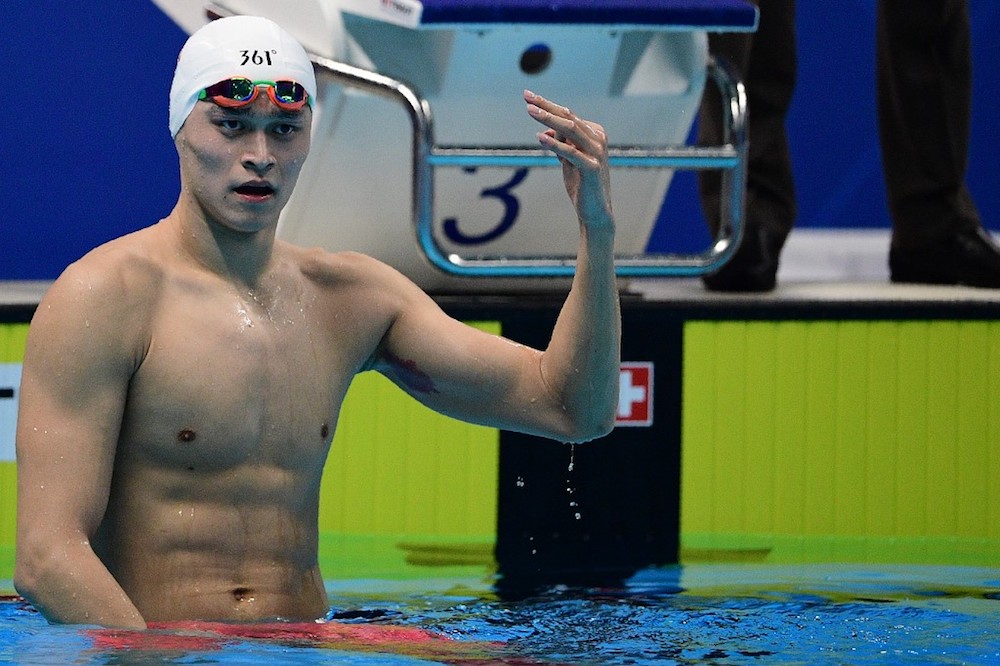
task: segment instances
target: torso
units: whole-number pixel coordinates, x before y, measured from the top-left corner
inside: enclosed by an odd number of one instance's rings
[[[275,251],[274,270],[252,291],[185,264],[153,259],[158,274],[147,312],[136,313],[147,321],[145,349],[129,384],[108,508],[94,548],[148,621],[180,619],[313,619],[326,613],[326,598],[317,563],[317,514],[321,474],[344,395],[353,377],[371,357],[388,325],[386,316],[352,278],[350,269],[338,274],[338,262],[280,244]]]

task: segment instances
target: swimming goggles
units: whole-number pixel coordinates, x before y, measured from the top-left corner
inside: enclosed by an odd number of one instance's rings
[[[199,94],[198,100],[209,100],[220,106],[228,108],[237,108],[251,104],[256,98],[261,87],[266,88],[268,95],[275,105],[284,110],[291,111],[297,111],[307,104],[311,106],[309,95],[303,86],[296,82],[288,80],[274,81],[254,81],[244,78],[231,78],[217,83],[202,90]]]

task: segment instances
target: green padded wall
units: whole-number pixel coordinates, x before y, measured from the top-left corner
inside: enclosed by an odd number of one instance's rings
[[[0,579],[8,579],[12,577],[13,571],[16,519],[16,466],[14,461],[4,460],[0,462]],[[28,327],[28,323],[15,323],[13,324],[0,324],[0,363],[20,363],[24,355]],[[8,424],[11,437],[13,435],[12,424]]]
[[[681,520],[682,559],[737,559],[771,561],[862,561],[1000,565],[1000,321],[691,321],[685,325]]]

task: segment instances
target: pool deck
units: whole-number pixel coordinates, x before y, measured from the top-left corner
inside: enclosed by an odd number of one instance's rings
[[[774,291],[762,294],[732,294],[707,291],[698,279],[679,279],[675,280],[644,280],[631,282],[629,290],[640,295],[643,301],[684,305],[724,306],[737,304],[745,306],[754,305],[868,305],[872,306],[929,305],[966,305],[979,309],[992,306],[997,308],[997,315],[1000,316],[1000,289],[983,289],[970,287],[906,284],[895,284],[888,281],[860,281],[838,282],[802,281],[780,282]]]
[[[983,289],[970,287],[902,284],[874,280],[835,282],[805,280],[780,282],[773,292],[761,294],[739,294],[717,293],[706,290],[697,278],[635,279],[628,283],[624,297],[652,304],[687,306],[699,306],[709,308],[737,306],[743,308],[757,306],[770,307],[783,305],[808,307],[840,306],[885,307],[928,306],[967,307],[982,314],[992,310],[1000,319],[1000,289]],[[31,308],[37,304],[52,282],[48,281],[0,281],[0,307]],[[449,296],[447,300],[463,298],[460,296]],[[515,300],[522,301],[523,297],[515,296]]]
[[[28,307],[37,305],[52,281],[42,281],[0,281],[0,307]]]
[[[797,229],[789,237],[781,257],[777,289],[767,294],[725,294],[710,292],[695,278],[634,279],[624,284],[623,296],[627,301],[718,310],[732,308],[748,311],[758,307],[769,310],[778,307],[829,309],[859,308],[869,310],[887,309],[898,313],[913,310],[909,315],[936,309],[952,312],[973,312],[977,318],[1000,318],[1000,289],[983,289],[967,287],[901,284],[890,283],[886,258],[890,240],[889,231],[878,229],[846,230]],[[51,281],[0,281],[0,306],[22,310],[36,306]],[[503,295],[466,297],[456,295],[443,297],[443,302],[503,300]],[[523,295],[508,295],[509,307],[525,301]],[[559,294],[539,295],[539,300],[559,300]]]

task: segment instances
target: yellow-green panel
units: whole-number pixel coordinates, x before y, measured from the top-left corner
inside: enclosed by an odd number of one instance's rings
[[[0,465],[0,580],[12,578],[13,574],[16,521],[16,501],[17,495],[16,478],[16,463],[11,461],[2,461]]]
[[[1000,335],[993,334],[987,336],[987,345],[983,347],[983,362],[988,369],[988,387],[985,393],[988,399],[988,405],[986,411],[988,427],[987,445],[988,449],[989,467],[992,470],[1000,466],[1000,449],[992,445],[1000,435],[1000,398],[1000,372],[996,372],[1000,364]],[[995,540],[1000,540],[1000,474],[989,474],[987,483],[989,536]]]
[[[356,378],[348,394],[326,466],[321,497],[320,527],[322,531],[373,534],[429,534],[465,536],[491,535],[495,533],[499,435],[496,429],[474,426],[445,417],[420,405],[382,376],[368,372]]]
[[[957,373],[962,381],[956,428],[957,439],[960,444],[956,457],[956,507],[957,535],[973,537],[988,534],[991,526],[999,516],[992,515],[989,497],[982,492],[989,487],[989,464],[982,463],[989,460],[995,448],[990,446],[990,435],[988,418],[990,403],[1000,400],[1000,395],[989,393],[989,366],[983,363],[983,350],[990,347],[985,327],[962,327],[957,330]],[[992,370],[1000,369],[1000,362]]]
[[[681,517],[682,551],[692,557],[765,558],[772,561],[889,561],[997,564],[1000,560],[1000,516],[994,507],[1000,498],[1000,409],[996,405],[1000,389],[1000,321],[702,321],[686,323],[684,349]]]
[[[488,550],[490,563],[496,531],[499,437],[497,429],[471,425],[441,415],[426,408],[376,372],[357,376],[347,394],[325,470],[321,492],[320,529],[327,546],[322,559],[330,564],[324,573],[337,578],[378,570],[379,575],[413,575],[410,566],[435,567],[431,573],[437,576],[439,566],[469,566],[469,549],[482,561],[480,554]],[[475,323],[488,332],[499,334],[499,323]]]
[[[777,368],[770,343],[771,327],[746,327],[745,332],[745,358],[749,375],[754,381],[746,381],[743,391],[745,395],[745,420],[740,425],[741,430],[746,433],[746,450],[739,460],[746,470],[750,481],[742,494],[741,510],[747,516],[774,516],[774,495],[769,492],[759,493],[758,488],[774,488],[776,453],[772,448],[757,440],[763,433],[773,430],[778,418],[775,404],[767,398],[776,392]],[[758,424],[760,428],[746,428],[749,421]]]
[[[6,545],[13,546],[15,540],[16,522],[17,477],[16,468],[16,463],[12,461],[1,461],[0,466],[0,545]]]
[[[5,460],[0,462],[0,579],[8,579],[13,575],[16,505],[16,466],[14,461]],[[28,327],[26,323],[0,324],[0,363],[20,363],[23,359],[25,349]],[[7,437],[7,427],[12,435],[13,423],[4,423],[5,432],[3,436]]]
[[[899,537],[848,535],[807,536],[792,534],[769,533],[765,534],[712,532],[708,533],[684,533],[680,557],[682,562],[689,564],[701,562],[737,562],[783,564],[846,562],[863,563],[908,564],[946,564],[960,566],[1000,567],[1000,544],[996,539],[949,537]]]
[[[895,334],[896,322],[871,323],[871,335],[868,346],[857,353],[867,355],[868,371],[865,382],[856,388],[868,396],[867,409],[859,414],[867,420],[863,440],[853,444],[861,447],[859,457],[862,462],[861,472],[865,481],[863,493],[863,513],[856,517],[855,534],[871,534],[890,535],[894,533],[892,519],[897,513],[896,495],[894,491],[895,469],[897,453],[895,444],[899,419],[897,411],[899,376],[899,337]],[[921,359],[912,361],[922,365]]]
[[[487,577],[495,572],[494,539],[477,540],[448,538],[429,535],[417,538],[393,535],[336,533],[321,532],[319,546],[319,562],[325,578],[330,580],[373,579],[448,578],[474,576]]]
[[[28,323],[19,324],[0,324],[0,363],[18,363],[23,360],[28,329]]]
[[[926,500],[927,528],[930,534],[938,536],[952,535],[956,533],[958,520],[954,498],[957,482],[957,458],[961,453],[957,438],[957,414],[961,401],[969,397],[960,395],[962,385],[955,346],[956,324],[950,322],[936,327],[935,339],[928,346],[932,352],[927,355],[928,377],[933,378],[933,386],[925,390],[926,398],[922,405],[924,414],[915,414],[910,416],[924,419],[927,469],[924,481],[930,492]],[[951,353],[946,353],[939,345],[946,345]],[[935,494],[932,489],[940,489]]]
[[[837,451],[833,445],[837,424],[838,409],[834,398],[836,394],[839,357],[837,347],[837,330],[833,327],[806,326],[803,332],[806,338],[805,352],[805,364],[802,381],[804,388],[804,437],[801,448],[801,458],[803,462],[802,484],[806,489],[802,511],[804,516],[814,516],[813,520],[804,520],[803,534],[824,535],[832,533],[836,523],[835,513],[831,509],[836,505],[835,480],[830,471],[835,465]]]
[[[743,468],[741,457],[745,447],[739,446],[744,431],[743,423],[746,419],[745,387],[741,377],[727,374],[725,369],[742,364],[745,358],[745,348],[742,336],[737,336],[731,345],[715,347],[716,365],[712,372],[714,384],[714,401],[732,415],[730,419],[716,419],[714,423],[716,464],[712,470],[711,489],[725,488],[738,503],[734,503],[727,512],[715,512],[715,522],[723,529],[734,529],[742,520],[742,501],[745,490],[743,484],[745,477],[741,472]],[[717,464],[721,460],[729,461],[731,464]]]
[[[897,389],[897,399],[900,404],[915,407],[905,418],[900,418],[896,425],[896,447],[891,453],[898,480],[908,482],[896,484],[895,504],[905,510],[899,512],[899,519],[894,526],[893,534],[897,536],[928,533],[928,486],[926,476],[928,472],[927,425],[926,410],[917,409],[926,399],[927,378],[935,376],[928,353],[931,331],[928,323],[916,322],[898,331],[900,357],[915,360],[899,367],[900,380]],[[932,335],[946,339],[955,327],[954,322],[943,322],[948,325],[936,326]],[[946,347],[954,344],[942,341]]]
[[[703,434],[699,440],[705,445],[697,453],[700,464],[687,464],[687,457],[695,452],[681,446],[682,468],[686,472],[682,482],[682,493],[695,488],[699,494],[713,493],[712,470],[718,465],[714,464],[715,451],[709,444],[717,440],[712,410],[702,408],[693,402],[693,396],[703,397],[713,395],[715,383],[714,376],[704,370],[704,363],[697,368],[689,367],[689,358],[700,360],[711,357],[712,350],[717,346],[714,338],[718,328],[709,322],[693,321],[685,326],[683,369],[684,385],[682,407],[684,429]],[[693,525],[713,525],[715,503],[707,501],[683,502],[685,514]]]
[[[770,334],[772,361],[776,371],[775,394],[761,398],[773,402],[776,414],[774,430],[758,432],[753,439],[762,446],[773,448],[775,461],[775,477],[770,489],[774,498],[774,516],[755,516],[750,524],[757,531],[768,531],[767,524],[772,530],[800,532],[807,527],[804,522],[805,472],[804,467],[806,424],[804,373],[806,366],[806,347],[805,324],[799,322],[773,323],[765,324]],[[758,425],[754,420],[746,423],[747,430],[756,430]],[[758,380],[748,376],[747,381],[753,384]],[[754,322],[747,326],[757,326]]]
[[[863,449],[856,444],[865,440],[866,420],[855,417],[866,409],[867,396],[856,388],[864,383],[868,373],[868,364],[866,355],[859,355],[856,350],[867,348],[869,337],[869,325],[864,322],[845,322],[836,327],[835,352],[837,363],[836,374],[830,379],[837,384],[830,398],[835,402],[836,420],[831,445],[835,459],[831,467],[833,480],[833,491],[836,501],[832,503],[833,533],[848,533],[855,528],[854,519],[863,512],[865,480],[858,472],[860,466],[864,464]]]

